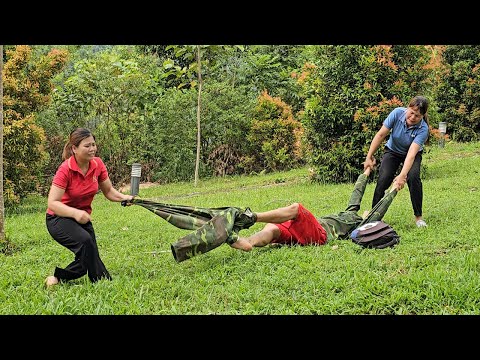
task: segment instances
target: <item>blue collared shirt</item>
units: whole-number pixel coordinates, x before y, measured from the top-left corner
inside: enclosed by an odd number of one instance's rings
[[[406,107],[397,107],[390,113],[383,123],[384,126],[391,129],[390,136],[386,144],[387,147],[393,151],[401,154],[406,155],[412,142],[414,142],[420,145],[420,151],[423,151],[423,146],[428,137],[429,130],[426,122],[423,118],[419,123],[411,127],[407,127],[406,120]]]

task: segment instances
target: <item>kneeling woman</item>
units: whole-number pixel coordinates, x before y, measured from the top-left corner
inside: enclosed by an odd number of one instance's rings
[[[76,279],[86,274],[93,283],[102,278],[111,280],[111,276],[100,258],[93,226],[91,221],[92,203],[94,197],[100,188],[106,198],[111,201],[120,202],[124,200],[131,200],[133,196],[123,194],[113,188],[106,168],[102,160],[96,156],[97,147],[94,136],[87,128],[78,128],[70,134],[69,140],[63,150],[63,161],[54,176],[48,197],[48,205],[46,217],[46,226],[51,236],[61,245],[72,251],[75,255],[74,261],[64,268],[56,267],[53,276],[48,276],[45,282],[47,288],[60,282]]]

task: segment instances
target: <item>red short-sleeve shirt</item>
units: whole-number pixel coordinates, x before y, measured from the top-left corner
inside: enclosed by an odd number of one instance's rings
[[[99,157],[94,157],[90,162],[87,174],[83,175],[73,155],[60,165],[52,181],[53,185],[64,189],[65,193],[62,197],[61,202],[71,207],[86,211],[90,215],[92,211],[91,204],[94,197],[98,191],[99,187],[98,183],[108,179],[108,173],[105,165]],[[47,208],[47,214],[55,215],[53,211]]]

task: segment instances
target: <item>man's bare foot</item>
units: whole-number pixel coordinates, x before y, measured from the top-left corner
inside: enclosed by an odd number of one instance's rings
[[[48,276],[45,281],[45,286],[48,288],[53,286],[54,285],[58,284],[59,282],[58,278],[57,278],[54,276]]]
[[[250,243],[246,238],[241,238],[239,237],[237,241],[229,245],[233,248],[245,251],[251,251],[253,247]]]

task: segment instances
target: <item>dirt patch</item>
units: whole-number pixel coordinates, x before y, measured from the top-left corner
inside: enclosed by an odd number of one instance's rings
[[[145,183],[140,183],[139,185],[139,189],[149,188],[150,187],[160,185],[157,183],[151,182],[147,182]],[[130,184],[127,184],[117,189],[121,192],[125,193],[129,193],[130,191]]]

